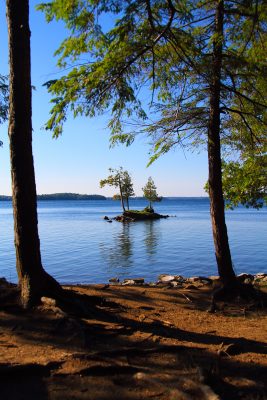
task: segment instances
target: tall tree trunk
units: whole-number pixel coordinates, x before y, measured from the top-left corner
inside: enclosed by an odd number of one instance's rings
[[[36,190],[32,148],[32,124],[30,53],[29,0],[6,0],[9,43],[10,87],[9,126],[8,130],[10,142],[12,189],[16,258],[16,264],[19,282],[21,289],[21,298],[23,306],[27,307],[37,302],[42,295],[47,295],[61,290],[60,285],[50,276],[44,270],[41,262],[40,245],[38,233]]]
[[[210,113],[208,133],[208,151],[209,173],[209,185],[210,209],[214,243],[219,275],[224,285],[227,286],[235,285],[236,281],[236,277],[233,269],[226,225],[225,220],[224,201],[222,187],[221,155],[220,134],[220,89],[222,58],[223,36],[224,12],[224,5],[223,0],[218,0],[216,11],[214,43],[213,44],[212,77],[210,95]]]

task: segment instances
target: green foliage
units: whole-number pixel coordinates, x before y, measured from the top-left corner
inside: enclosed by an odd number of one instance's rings
[[[111,112],[109,124],[112,145],[119,141],[127,145],[131,144],[138,133],[143,133],[149,138],[152,148],[149,164],[176,146],[195,148],[206,145],[210,110],[210,96],[212,85],[211,67],[213,46],[222,43],[223,49],[220,99],[221,137],[225,152],[237,151],[242,154],[248,143],[256,148],[266,138],[267,116],[266,84],[267,68],[267,4],[265,0],[224,0],[224,35],[214,34],[215,12],[218,1],[188,0],[74,0],[54,0],[38,6],[45,13],[48,21],[55,19],[63,21],[70,33],[56,52],[59,68],[73,67],[69,73],[56,80],[47,83],[48,90],[53,95],[51,116],[46,126],[57,136],[61,133],[69,111],[75,116],[82,115],[92,117],[107,110]],[[145,102],[147,89],[152,93],[149,102]]]
[[[128,200],[130,197],[135,195],[133,188],[133,185],[131,177],[128,172],[129,171],[125,171],[127,170],[123,171],[122,180],[122,193],[124,198]]]
[[[159,197],[157,193],[157,189],[153,180],[150,176],[145,186],[142,189],[144,197],[149,201],[149,205],[150,206],[146,207],[146,212],[154,212],[154,210],[152,208],[152,203],[154,202],[158,202],[162,200],[162,197]]]
[[[264,204],[267,205],[267,154],[263,156],[248,156],[239,162],[232,161],[227,163],[223,163],[222,170],[223,168],[223,187],[225,199],[227,200],[226,207],[229,208],[233,208],[241,204],[246,206],[246,207],[261,208]]]
[[[214,33],[214,12],[217,2],[214,0],[208,3],[197,0],[188,1],[138,0],[127,1],[101,0],[55,0],[39,5],[39,9],[45,12],[47,20],[63,20],[70,33],[55,53],[59,56],[58,65],[63,68],[73,66],[69,73],[56,80],[47,83],[48,89],[54,96],[50,119],[46,127],[53,130],[55,137],[61,133],[69,110],[76,116],[81,115],[93,116],[107,109],[111,111],[109,126],[111,133],[111,145],[119,141],[128,145],[132,143],[137,131],[144,132],[150,136],[154,144],[150,163],[176,145],[191,146],[202,144],[206,139],[209,110],[209,100],[211,49],[213,43],[223,41],[223,64],[221,104],[222,117],[222,130],[228,135],[235,128],[238,132],[248,130],[248,126],[255,124],[262,129],[266,128],[266,101],[262,85],[266,80],[266,4],[264,0],[241,1],[225,0],[225,31],[224,38],[217,37]],[[143,87],[152,91],[150,111],[155,113],[155,121],[147,120],[147,112],[149,104],[141,104]],[[141,127],[137,122],[137,127],[131,132],[126,132],[125,122],[135,115],[146,124]]]
[[[120,198],[122,203],[123,208],[124,210],[124,200],[126,200],[128,208],[129,210],[129,198],[135,194],[133,189],[133,185],[131,177],[127,170],[123,170],[122,166],[118,169],[116,169],[110,168],[109,170],[111,174],[105,179],[101,180],[100,182],[100,186],[101,188],[107,185],[109,186],[113,186],[120,189],[120,193],[119,195],[115,195],[114,194],[113,199],[118,199],[118,197]]]

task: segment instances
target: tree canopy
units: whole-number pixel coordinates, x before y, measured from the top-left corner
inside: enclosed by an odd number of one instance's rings
[[[46,13],[47,20],[60,19],[64,21],[70,33],[56,52],[59,66],[63,68],[72,66],[71,71],[59,79],[47,83],[49,90],[54,96],[50,119],[47,124],[47,128],[52,129],[55,136],[61,133],[69,110],[76,116],[80,114],[91,116],[110,108],[112,116],[109,124],[112,134],[111,141],[121,140],[129,144],[136,134],[136,130],[126,133],[124,122],[134,115],[146,121],[145,127],[140,129],[150,135],[154,142],[154,151],[153,160],[176,144],[189,145],[201,143],[206,137],[208,120],[209,98],[207,94],[211,81],[210,68],[212,43],[214,39],[214,18],[217,1],[135,0],[121,1],[93,0],[89,1],[55,0],[38,6]],[[221,105],[222,130],[227,138],[234,131],[239,134],[249,134],[251,140],[255,142],[264,135],[266,128],[266,111],[267,105],[265,96],[266,80],[266,24],[267,6],[264,0],[241,1],[228,0],[224,1],[224,23],[223,58],[221,82]],[[154,112],[154,122],[147,118],[147,104],[141,103],[142,93],[139,89],[144,88],[152,91],[150,111]]]
[[[60,134],[69,111],[75,116],[82,115],[93,116],[109,108],[111,114],[109,125],[111,132],[111,144],[120,141],[130,145],[139,131],[148,135],[153,146],[150,163],[175,146],[198,146],[206,143],[209,117],[209,91],[211,84],[211,70],[212,44],[215,37],[214,28],[216,0],[207,3],[203,0],[180,1],[172,0],[133,0],[121,1],[93,0],[89,1],[55,0],[40,5],[39,9],[45,11],[47,20],[63,20],[69,30],[69,34],[56,52],[59,67],[64,69],[72,67],[69,73],[56,80],[47,82],[48,89],[53,96],[51,115],[46,127],[53,130],[55,137]],[[240,1],[224,0],[224,25],[222,43],[222,65],[220,102],[221,136],[225,151],[229,152],[240,148],[240,139],[255,148],[266,139],[267,118],[266,83],[267,68],[266,57],[267,50],[266,31],[267,7],[264,0]],[[143,100],[143,92],[151,90],[151,98],[148,105]]]
[[[232,161],[227,163],[223,163],[223,182],[224,194],[227,201],[226,207],[232,208],[241,204],[247,207],[260,208],[265,204],[267,206],[267,154],[256,156],[253,154],[252,156],[248,155],[244,155],[240,161]]]
[[[57,50],[58,65],[66,70],[71,67],[70,72],[58,79],[47,83],[48,90],[53,94],[53,105],[47,126],[57,137],[61,132],[69,111],[75,116],[80,115],[93,116],[108,110],[112,113],[109,123],[112,145],[118,141],[131,145],[137,133],[144,132],[152,144],[150,163],[177,145],[194,147],[204,144],[208,149],[209,179],[209,190],[213,236],[219,273],[225,286],[233,287],[236,283],[232,264],[224,213],[224,202],[222,188],[222,173],[221,152],[222,146],[228,152],[248,141],[253,148],[266,137],[267,116],[266,83],[267,23],[267,5],[265,0],[210,0],[95,0],[53,0],[38,7],[45,12],[48,21],[55,19],[64,21],[70,34]],[[151,94],[149,103],[144,102],[148,90]]]

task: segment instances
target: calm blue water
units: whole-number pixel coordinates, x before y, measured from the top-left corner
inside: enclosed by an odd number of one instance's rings
[[[117,222],[109,223],[103,220],[104,215],[112,217],[120,213],[120,203],[112,200],[100,201],[42,201],[38,203],[39,227],[43,264],[46,270],[62,283],[89,283],[106,282],[112,277],[126,278],[143,277],[148,281],[154,281],[160,273],[180,274],[185,276],[217,274],[209,214],[209,201],[204,198],[181,198],[173,200],[164,200],[154,206],[157,212],[174,216],[168,219],[124,224]],[[227,212],[227,224],[234,266],[237,273],[244,272],[256,273],[266,271],[267,249],[267,207],[260,211],[241,208]],[[15,258],[13,240],[13,223],[11,202],[1,201],[0,206],[0,275],[11,281],[16,281]],[[136,200],[131,203],[131,209],[143,209],[146,205],[145,201]]]

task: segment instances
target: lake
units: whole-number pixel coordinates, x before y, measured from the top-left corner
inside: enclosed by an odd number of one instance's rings
[[[174,199],[165,199],[160,203],[155,203],[155,211],[170,215],[170,218],[153,221],[142,221],[125,224],[116,221],[109,223],[103,220],[104,216],[114,217],[121,212],[120,202],[111,200],[74,200],[38,201],[39,229],[43,264],[46,270],[62,283],[106,283],[110,277],[127,278],[144,277],[146,281],[155,281],[160,273],[164,273],[187,276],[201,275],[208,276],[217,274],[209,213],[209,200],[205,198],[176,198]],[[226,213],[228,231],[234,266],[236,273],[247,272],[251,273],[266,272],[267,248],[267,207],[259,211],[241,207]],[[11,201],[0,201],[0,275],[11,281],[16,282],[15,254],[13,241],[13,222]],[[130,203],[131,209],[142,209],[148,204],[143,200],[135,200]]]

